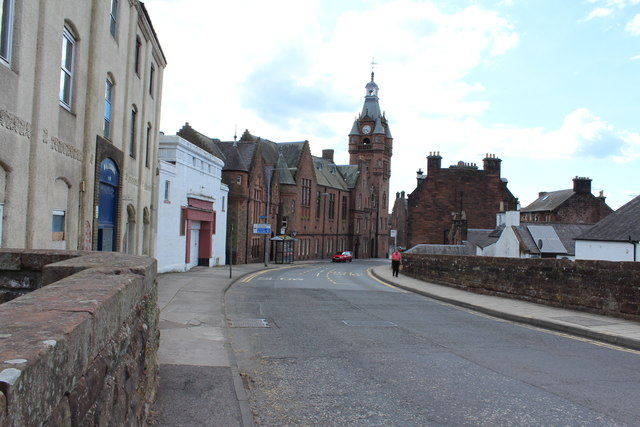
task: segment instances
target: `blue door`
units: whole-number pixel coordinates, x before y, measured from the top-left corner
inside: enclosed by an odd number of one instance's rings
[[[116,233],[117,211],[118,189],[119,175],[117,166],[112,159],[108,158],[101,162],[100,167],[99,199],[98,212],[98,244],[97,249],[100,251],[116,251]]]

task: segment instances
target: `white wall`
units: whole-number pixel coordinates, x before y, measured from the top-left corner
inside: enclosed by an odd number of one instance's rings
[[[158,232],[156,244],[156,254],[159,272],[178,271],[187,271],[190,267],[186,262],[186,235],[180,236],[181,207],[188,205],[188,197],[211,202],[216,213],[216,226],[215,233],[212,237],[212,255],[208,262],[210,266],[225,264],[226,232],[228,187],[222,183],[222,173],[223,161],[204,150],[175,135],[161,135],[158,154],[159,162],[158,201]],[[170,199],[165,200],[165,183],[170,180]],[[198,259],[198,253],[191,253],[191,259]]]
[[[576,240],[575,250],[576,254],[575,259],[614,261],[634,261],[634,246],[628,242],[614,242],[598,241]],[[640,252],[640,248],[636,243],[636,252]],[[640,257],[640,253],[636,253],[636,257]]]

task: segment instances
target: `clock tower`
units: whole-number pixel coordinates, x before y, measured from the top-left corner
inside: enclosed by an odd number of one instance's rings
[[[371,72],[371,81],[366,84],[365,101],[361,112],[354,122],[349,137],[349,146],[350,164],[358,166],[359,173],[358,182],[354,191],[354,220],[353,224],[354,248],[360,257],[383,257],[387,255],[389,242],[388,216],[389,182],[393,140],[385,114],[381,112],[378,95],[379,88],[374,79],[374,72]]]

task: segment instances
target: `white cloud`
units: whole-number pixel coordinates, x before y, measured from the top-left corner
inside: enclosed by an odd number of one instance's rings
[[[640,34],[640,14],[636,14],[633,19],[629,22],[625,28],[628,32],[635,36],[639,36]]]
[[[585,18],[585,21],[588,21],[592,19],[597,18],[608,16],[612,14],[613,10],[609,8],[595,8],[595,9],[591,11],[589,15]]]

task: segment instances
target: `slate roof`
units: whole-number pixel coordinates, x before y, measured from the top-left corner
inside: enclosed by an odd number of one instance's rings
[[[359,174],[359,169],[357,165],[341,165],[337,167],[342,175],[348,188],[350,189],[355,188]]]
[[[552,211],[560,206],[572,196],[576,193],[571,189],[564,190],[549,192],[545,193],[526,207],[520,210],[522,212],[537,212]]]
[[[177,135],[197,146],[203,149],[213,155],[225,161],[225,156],[219,149],[216,143],[219,140],[214,140],[206,136],[192,128],[188,122],[178,131]]]
[[[349,190],[346,182],[338,167],[332,162],[320,157],[312,156],[312,158],[314,165],[317,185],[329,187],[344,190]]]
[[[471,244],[459,245],[430,244],[418,244],[406,251],[407,253],[418,254],[445,255],[475,255],[475,249]]]
[[[498,240],[499,234],[496,237],[495,230],[475,229],[467,229],[467,242],[481,248],[484,248],[494,243]]]
[[[586,231],[578,236],[577,240],[619,241],[629,241],[629,239],[636,241],[640,240],[640,196],[638,196],[591,227]]]

